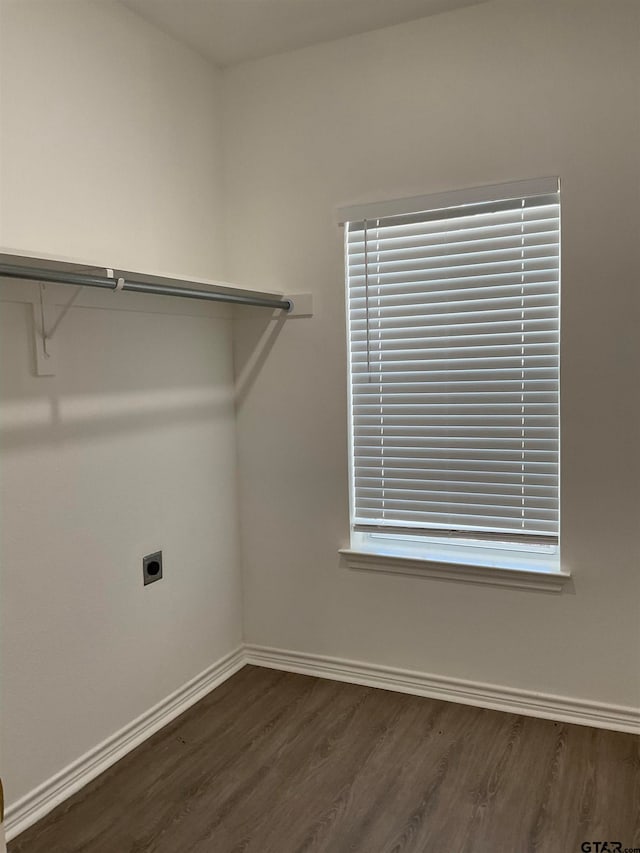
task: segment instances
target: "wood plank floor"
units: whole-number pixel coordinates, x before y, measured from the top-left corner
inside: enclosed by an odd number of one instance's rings
[[[620,841],[622,849],[640,847],[640,738],[632,735],[562,724],[248,666],[9,845],[10,853],[334,853],[580,853],[583,841]]]

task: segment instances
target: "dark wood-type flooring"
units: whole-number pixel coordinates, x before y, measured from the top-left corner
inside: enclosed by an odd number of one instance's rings
[[[552,722],[248,666],[10,844],[10,853],[280,853],[408,853],[580,853],[584,841],[620,841],[622,848],[640,847],[640,738],[632,735]]]

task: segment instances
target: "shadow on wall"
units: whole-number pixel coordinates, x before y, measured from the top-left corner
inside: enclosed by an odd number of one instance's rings
[[[235,351],[236,375],[235,389],[224,385],[151,388],[111,388],[91,393],[81,392],[65,393],[49,388],[46,392],[5,400],[0,410],[0,444],[5,450],[37,446],[53,442],[87,440],[130,431],[149,431],[190,423],[214,421],[232,416],[234,404],[240,405],[251,388],[283,327],[286,317],[280,312],[265,316],[262,310],[248,317],[242,316],[242,342]],[[38,381],[48,383],[49,377]]]
[[[5,312],[1,351],[3,365],[0,414],[0,442],[3,450],[94,439],[134,431],[151,432],[180,425],[225,422],[233,418],[234,399],[231,381],[227,330],[217,324],[217,318],[131,311],[119,312],[115,322],[111,312],[96,310],[95,321],[90,325],[80,322],[73,331],[73,349],[67,339],[67,361],[60,365],[59,376],[37,377],[33,346],[33,319],[30,305],[2,301],[0,309]]]
[[[233,405],[231,393],[221,390],[217,392],[207,388],[188,389],[101,395],[61,396],[56,394],[5,404],[0,415],[0,443],[4,449],[21,448],[49,443],[88,439],[135,430],[150,430],[200,421],[211,421],[231,414]]]
[[[234,335],[235,391],[235,397],[236,407],[241,406],[260,372],[263,365],[274,345],[287,319],[287,315],[280,311],[268,317],[263,316],[265,312],[246,315],[241,319],[236,318],[235,323],[242,324],[241,333]]]
[[[232,313],[228,306],[206,303],[201,311],[202,304],[179,298],[142,294],[122,293],[115,299],[113,293],[85,294],[86,304],[74,304],[56,331],[54,345],[57,357],[56,370],[52,376],[38,376],[36,368],[36,338],[40,337],[41,321],[35,291],[12,280],[0,279],[0,320],[2,327],[0,338],[0,394],[3,403],[16,398],[38,397],[60,386],[76,394],[93,393],[97,387],[105,394],[201,386],[231,382],[230,341]],[[54,293],[50,304],[59,310],[63,305]]]

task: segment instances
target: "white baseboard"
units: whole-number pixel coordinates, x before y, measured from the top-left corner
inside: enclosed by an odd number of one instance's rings
[[[244,650],[240,647],[214,664],[149,710],[44,783],[7,808],[5,818],[6,835],[8,840],[14,838],[139,745],[148,738],[201,699],[245,665]]]
[[[507,712],[564,722],[640,734],[640,709],[594,702],[551,694],[540,693],[491,684],[470,681],[337,658],[302,653],[248,644],[245,648],[245,662],[254,665],[352,683]]]

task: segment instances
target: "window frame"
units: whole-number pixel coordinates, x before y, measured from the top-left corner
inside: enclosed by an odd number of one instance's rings
[[[557,544],[506,542],[498,537],[479,540],[421,533],[417,536],[380,532],[363,532],[355,529],[355,475],[349,274],[349,249],[346,223],[449,208],[488,202],[492,203],[517,198],[558,193],[558,201],[560,205],[560,179],[555,177],[513,182],[431,195],[352,206],[340,209],[337,214],[340,225],[345,226],[344,244],[346,321],[348,350],[347,359],[349,461],[349,509],[350,547],[340,551],[348,565],[353,568],[379,569],[395,573],[428,575],[443,578],[560,591],[570,578],[570,573],[561,569],[559,535]],[[558,410],[558,443],[560,439],[560,415]],[[561,233],[558,234],[558,247],[561,255]],[[558,477],[560,473],[560,449],[558,455]],[[558,479],[557,494],[560,499],[560,483]],[[560,299],[560,277],[557,286]],[[560,306],[557,317],[560,324]]]

